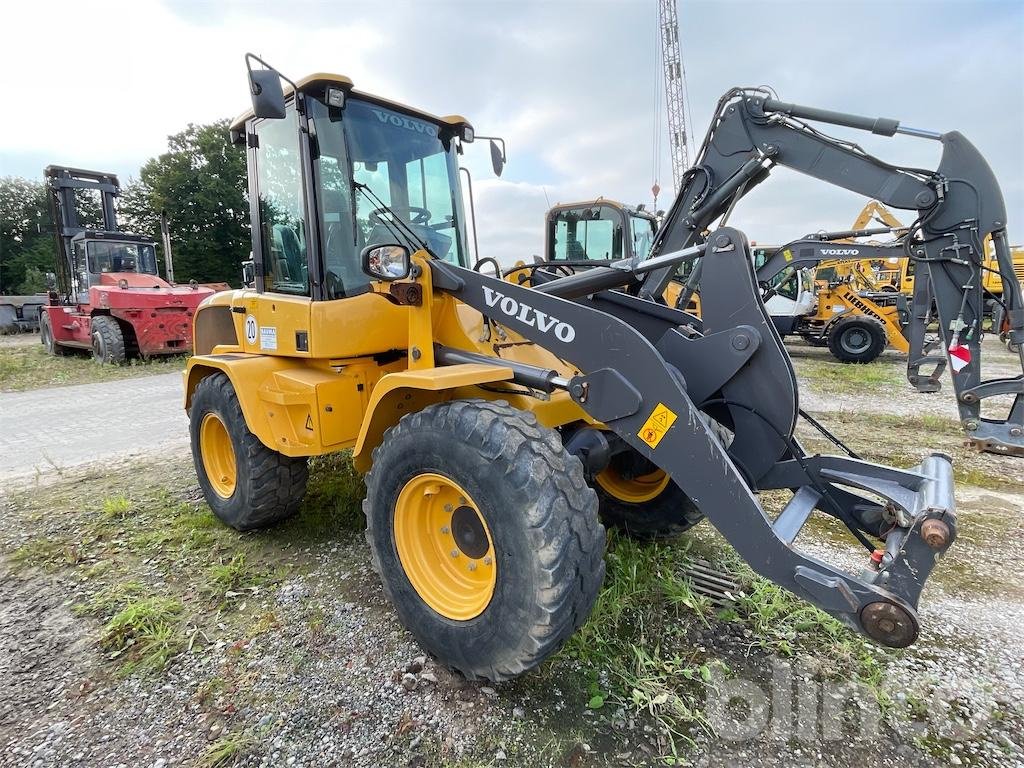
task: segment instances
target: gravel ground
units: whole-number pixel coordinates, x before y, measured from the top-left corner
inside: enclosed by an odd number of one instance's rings
[[[82,488],[102,482],[129,490],[145,475],[194,499],[195,483],[185,447],[178,444],[159,465],[143,462],[71,469],[48,479],[33,493],[44,494],[46,510],[32,507],[8,481],[0,553],[0,767],[99,766],[117,768],[207,765],[280,766],[644,766],[657,764],[657,724],[641,709],[588,710],[586,687],[573,663],[560,658],[520,680],[497,685],[467,682],[433,663],[397,622],[371,569],[360,534],[350,531],[299,546],[274,540],[262,547],[281,549],[281,576],[265,588],[252,587],[189,634],[189,647],[159,673],[124,675],[97,641],[103,623],[74,609],[97,594],[92,562],[67,552],[75,567],[27,568],[10,555],[32,538],[60,540],[74,520],[89,516],[80,499]],[[959,488],[963,536],[922,597],[923,640],[908,652],[885,656],[885,678],[896,705],[877,737],[858,740],[761,731],[748,740],[702,735],[684,753],[686,764],[701,766],[897,766],[940,765],[1024,766],[1024,588],[1020,575],[1024,562],[1024,472],[1011,460],[995,457],[1005,482],[998,488]],[[727,662],[733,674],[774,697],[772,682],[783,662],[810,675],[828,659],[799,656],[783,660],[757,650],[749,636],[714,622],[694,635],[694,645]],[[827,415],[839,409],[917,416],[923,401],[936,402],[937,415],[953,416],[948,393],[929,398],[890,390],[884,395],[824,393],[811,380],[801,393],[804,408]],[[857,569],[863,563],[823,529],[812,536],[814,553]],[[172,578],[156,558],[134,564],[134,575],[155,586]],[[796,362],[821,359],[818,350],[797,349]],[[829,723],[823,714],[808,716],[820,728]]]

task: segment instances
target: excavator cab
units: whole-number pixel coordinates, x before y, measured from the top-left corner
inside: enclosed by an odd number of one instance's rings
[[[545,256],[539,263],[586,266],[596,264],[606,264],[623,259],[644,259],[649,253],[658,225],[657,215],[645,210],[643,205],[634,207],[604,198],[589,201],[556,205],[547,212],[545,224]]]

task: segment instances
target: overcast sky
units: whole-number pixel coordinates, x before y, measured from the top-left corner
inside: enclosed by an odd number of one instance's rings
[[[485,145],[473,145],[463,159],[474,175],[481,252],[509,262],[541,251],[543,214],[550,204],[603,195],[631,203],[650,202],[655,172],[655,97],[660,67],[656,0],[600,1],[330,2],[102,2],[34,2],[7,6],[0,38],[0,86],[7,102],[0,125],[0,174],[39,178],[46,163],[64,163],[136,176],[141,163],[166,149],[166,136],[192,123],[233,116],[248,106],[243,53],[254,50],[293,79],[318,70],[346,74],[363,90],[409,103],[435,113],[466,115],[480,134],[499,134],[508,140],[509,164],[502,180],[492,179]],[[695,139],[699,144],[717,98],[731,86],[769,84],[787,101],[900,120],[913,127],[964,132],[990,160],[1006,194],[1012,242],[1024,242],[1024,2],[679,2],[682,46]],[[760,242],[783,241],[812,230],[849,226],[864,201],[859,197],[781,169],[740,204],[730,222]],[[935,168],[939,144],[906,138],[887,139],[836,129],[891,162]],[[671,173],[663,137],[660,162],[661,208],[671,203]]]

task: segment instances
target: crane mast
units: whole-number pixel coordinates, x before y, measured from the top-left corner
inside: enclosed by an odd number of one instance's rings
[[[659,23],[665,87],[665,106],[668,118],[670,150],[674,193],[679,191],[683,175],[689,166],[687,131],[684,106],[685,73],[682,63],[680,50],[678,18],[676,0],[659,0]]]

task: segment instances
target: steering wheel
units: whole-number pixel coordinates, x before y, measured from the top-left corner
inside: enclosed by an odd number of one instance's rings
[[[380,225],[387,226],[387,221],[381,216],[393,212],[397,214],[405,214],[407,217],[411,215],[408,223],[419,225],[426,225],[430,222],[432,215],[428,209],[416,206],[409,206],[405,207],[392,207],[390,210],[382,208],[376,208],[369,214],[368,221],[371,226]]]

